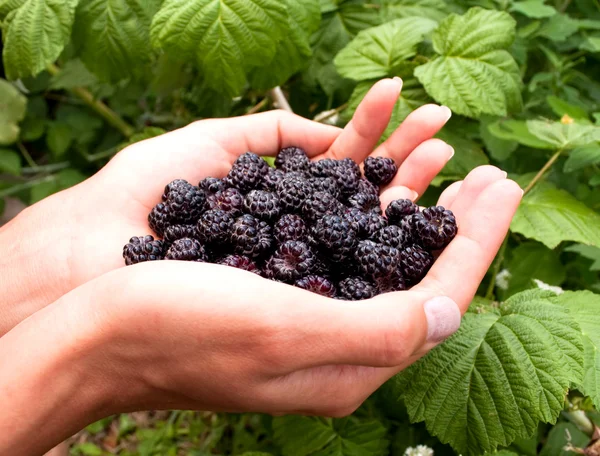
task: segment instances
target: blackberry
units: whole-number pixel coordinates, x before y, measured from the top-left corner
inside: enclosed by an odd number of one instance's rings
[[[277,194],[279,198],[281,207],[284,212],[297,212],[301,210],[304,200],[310,193],[310,187],[307,181],[302,179],[286,177],[277,185]]]
[[[399,227],[395,225],[390,225],[383,228],[376,232],[372,238],[376,242],[398,249],[402,249],[407,243],[406,235],[404,231]]]
[[[264,178],[267,173],[269,168],[266,162],[259,156],[253,153],[247,152],[238,158],[234,163],[227,177],[232,186],[240,190],[241,192],[246,193],[251,190],[256,189],[261,187]]]
[[[273,233],[275,238],[280,245],[287,241],[292,240],[306,240],[307,236],[307,228],[302,218],[294,214],[285,214],[274,224]]]
[[[382,214],[381,203],[379,197],[370,193],[360,193],[360,192],[351,196],[348,200],[348,206],[358,208],[364,212],[374,212],[378,214]]]
[[[167,204],[163,203],[159,203],[153,208],[148,216],[148,220],[150,228],[159,236],[163,236],[164,232],[172,223],[173,218],[171,209]]]
[[[285,172],[292,172],[296,171],[303,172],[308,172],[310,162],[304,150],[298,147],[290,147],[281,149],[275,160],[275,165],[277,169],[280,169]]]
[[[339,282],[338,288],[339,297],[346,300],[355,301],[370,299],[377,294],[377,289],[373,284],[360,277],[349,277]]]
[[[183,184],[171,189],[168,193],[164,204],[168,205],[171,211],[172,221],[178,224],[192,224],[196,223],[202,213],[205,209],[206,203],[206,194],[200,189],[190,184],[184,185]]]
[[[305,277],[300,279],[295,282],[295,286],[320,295],[332,298],[336,296],[336,289],[333,283],[328,279],[320,276],[314,275],[309,275]]]
[[[357,208],[347,208],[343,215],[344,219],[350,224],[354,231],[356,231],[359,237],[364,239],[372,237],[376,232],[387,226],[387,222],[385,218],[374,212],[364,212]]]
[[[169,248],[165,256],[166,261],[167,260],[192,261],[201,262],[207,261],[208,259],[204,246],[196,239],[187,238],[183,238],[175,241]]]
[[[231,236],[231,243],[235,252],[239,254],[248,256],[252,258],[257,258],[263,256],[271,250],[273,243],[270,226],[265,222],[260,220],[249,214],[244,214],[236,219],[232,227]]]
[[[291,171],[293,172],[289,172],[285,173],[285,177],[288,178],[294,178],[302,180],[307,180],[309,177],[310,176],[306,173],[298,171]]]
[[[354,255],[358,263],[363,276],[375,280],[390,277],[398,268],[400,261],[400,252],[398,249],[381,244],[368,240],[364,240],[359,243]]]
[[[133,237],[128,241],[130,242],[123,247],[123,255],[126,265],[131,265],[143,262],[161,260],[164,258],[165,243],[161,240],[155,240],[153,236],[149,235],[140,237]]]
[[[225,189],[227,190],[220,191],[213,195],[209,195],[207,199],[209,208],[212,209],[220,209],[231,213],[234,217],[242,214],[244,198],[238,189],[232,188]]]
[[[342,206],[340,202],[332,195],[326,192],[316,192],[306,198],[302,207],[302,214],[308,220],[313,223],[326,214],[335,214],[341,212]]]
[[[360,169],[356,163],[350,159],[346,159],[338,161],[331,159],[324,159],[311,163],[310,172],[314,177],[329,177],[333,178],[340,189],[343,196],[349,196],[355,193],[358,187],[358,182],[361,176]]]
[[[267,221],[275,218],[279,216],[280,210],[279,200],[276,194],[262,190],[251,190],[246,196],[244,200],[244,211],[256,217]]]
[[[405,245],[412,244],[421,244],[415,229],[415,224],[418,213],[416,213],[408,216],[403,219],[400,223],[400,227],[405,235]]]
[[[364,173],[366,178],[375,185],[380,186],[384,186],[390,183],[397,173],[398,169],[395,163],[391,158],[375,157],[367,157],[364,162]]]
[[[197,236],[196,229],[196,225],[172,225],[165,229],[164,234],[164,240],[171,243],[179,239],[186,238],[194,238]]]
[[[351,257],[355,248],[357,241],[356,233],[352,228],[351,224],[341,216],[333,214],[327,214],[318,220],[311,230],[313,241],[318,247],[322,254],[328,256],[334,261],[342,261]]]
[[[399,225],[405,217],[419,212],[419,207],[412,201],[408,199],[399,199],[391,202],[388,206],[385,211],[386,216],[390,224]]]
[[[246,256],[240,255],[228,255],[218,261],[218,264],[224,265],[251,272],[258,274],[261,273],[257,266],[253,260]]]
[[[196,226],[198,240],[210,245],[221,245],[229,241],[233,225],[235,220],[231,213],[218,209],[211,209],[202,214]]]
[[[323,178],[311,178],[307,180],[313,192],[319,192],[323,191],[329,193],[337,199],[339,199],[341,195],[340,190],[334,178],[328,177]]]
[[[208,177],[199,182],[199,187],[203,190],[208,194],[214,194],[227,189],[227,183],[223,179]]]
[[[267,278],[288,283],[292,283],[301,278],[313,272],[316,262],[316,257],[305,242],[298,241],[286,241],[280,246],[272,257],[267,262],[265,266],[265,274]]]
[[[402,273],[400,269],[398,269],[390,276],[381,278],[376,280],[376,286],[379,293],[386,293],[391,292],[404,291],[408,289],[408,286]]]
[[[268,173],[264,176],[263,183],[263,189],[270,191],[276,191],[277,185],[287,176],[284,172],[278,169],[269,168]]]
[[[435,206],[426,209],[414,216],[412,221],[415,233],[418,238],[420,245],[429,250],[436,250],[444,248],[453,240],[457,233],[457,227],[456,220],[453,213],[441,206]]]
[[[379,199],[379,188],[366,179],[362,178],[358,180],[357,193],[362,193],[371,195],[376,198]]]
[[[183,179],[176,179],[165,186],[164,191],[162,196],[162,200],[163,202],[167,201],[169,194],[173,191],[175,191],[185,187],[191,186],[191,184],[187,181]]]
[[[415,284],[419,282],[424,278],[431,267],[433,265],[434,259],[432,255],[418,245],[414,245],[405,249],[400,252],[401,269],[405,278],[409,280],[411,284]]]

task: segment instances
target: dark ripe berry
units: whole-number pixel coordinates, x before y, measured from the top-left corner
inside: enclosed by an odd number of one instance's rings
[[[176,179],[165,186],[164,191],[162,196],[162,200],[163,202],[167,201],[169,194],[174,190],[179,190],[179,189],[191,186],[191,184],[187,181],[183,179]]]
[[[319,192],[323,191],[329,193],[337,199],[339,199],[341,195],[340,190],[334,178],[328,177],[324,178],[312,178],[308,179],[309,184],[313,192]]]
[[[241,255],[245,255],[252,258],[258,258],[263,256],[271,250],[273,245],[273,240],[270,226],[265,222],[260,220],[249,214],[244,214],[236,219],[232,227],[231,239],[231,243],[235,252]]]
[[[294,172],[289,172],[285,173],[286,178],[294,178],[303,180],[307,180],[309,177],[310,176],[306,173],[297,171],[292,171]]]
[[[231,213],[234,217],[242,214],[244,198],[238,189],[232,188],[227,189],[208,196],[207,201],[210,209],[219,209]]]
[[[390,224],[399,225],[404,218],[415,213],[419,212],[419,207],[415,203],[408,199],[399,199],[391,202],[386,209],[385,213],[388,220]]]
[[[425,276],[433,264],[434,260],[433,256],[428,252],[417,245],[415,245],[406,248],[400,252],[401,265],[401,269],[404,276],[413,285],[421,281]]]
[[[318,220],[315,225],[311,228],[311,235],[320,252],[324,255],[329,257],[333,261],[343,261],[351,258],[357,243],[357,237],[356,233],[352,228],[349,222],[339,215],[327,214]]]
[[[218,261],[218,264],[224,265],[251,272],[258,274],[261,274],[258,268],[253,260],[246,256],[240,255],[228,255]]]
[[[390,183],[397,173],[398,169],[395,163],[391,158],[375,157],[367,157],[364,162],[364,173],[366,178],[375,185],[380,186],[384,186]]]
[[[420,244],[420,239],[419,239],[415,229],[415,224],[418,213],[416,213],[405,217],[400,223],[400,227],[405,235],[405,245],[414,244]]]
[[[456,220],[453,213],[441,206],[436,206],[424,209],[421,213],[416,214],[413,219],[414,233],[418,239],[418,243],[426,249],[433,250],[441,249],[448,245],[453,240],[457,233],[457,227]]]
[[[164,234],[164,240],[171,243],[179,239],[186,238],[194,238],[197,236],[196,229],[196,225],[172,225],[165,229]]]
[[[407,237],[404,231],[399,227],[395,225],[390,225],[383,228],[376,232],[372,239],[377,242],[398,249],[402,249],[407,243]]]
[[[404,291],[409,288],[400,269],[398,269],[390,276],[381,278],[376,280],[376,286],[379,293],[386,293],[391,292]]]
[[[265,161],[257,155],[249,152],[239,157],[234,163],[227,177],[227,181],[234,187],[238,189],[244,194],[251,190],[261,188],[264,178],[268,172],[269,167]]]
[[[346,300],[355,301],[370,299],[377,294],[377,289],[373,284],[360,277],[349,277],[338,283],[338,293],[339,297]]]
[[[229,241],[233,225],[235,220],[231,213],[218,209],[211,209],[202,214],[196,226],[198,239],[204,243],[210,245],[221,245]]]
[[[246,196],[244,200],[244,211],[258,218],[269,221],[279,216],[280,210],[279,199],[276,194],[262,190],[251,190]]]
[[[273,228],[273,233],[275,238],[280,245],[287,241],[292,240],[298,240],[305,241],[307,238],[307,229],[304,222],[300,216],[293,214],[285,214],[276,222]]]
[[[274,254],[267,262],[264,269],[265,274],[267,278],[288,283],[292,283],[301,278],[313,272],[316,262],[316,258],[314,254],[306,243],[299,241],[285,241],[277,250]]]
[[[309,275],[305,277],[300,279],[295,282],[295,286],[317,294],[331,298],[336,297],[336,289],[333,283],[329,279],[316,275]]]
[[[338,160],[328,159],[324,159],[311,163],[310,172],[314,177],[329,177],[333,178],[340,189],[342,195],[347,197],[357,192],[359,179],[361,178],[360,169],[356,163],[350,159]]]
[[[371,195],[374,197],[379,198],[379,188],[366,179],[365,178],[361,178],[358,182],[357,193],[363,193]]]
[[[190,184],[186,185],[181,185],[171,189],[167,196],[165,203],[170,207],[172,217],[174,222],[178,224],[195,224],[206,207],[206,194],[200,189]]]
[[[298,212],[300,211],[305,200],[310,193],[310,187],[307,181],[302,179],[285,177],[277,186],[277,192],[280,202],[281,209],[285,212]]]
[[[297,147],[289,147],[287,148],[281,149],[275,160],[275,165],[277,169],[280,169],[285,172],[308,172],[309,164],[310,163],[305,151],[301,148]]]
[[[148,216],[148,220],[150,228],[159,236],[163,236],[166,229],[170,226],[174,224],[174,216],[170,206],[166,203],[159,203],[153,208]]]
[[[357,208],[364,212],[374,212],[380,215],[382,212],[380,204],[381,204],[379,197],[375,195],[375,196],[369,193],[357,193],[348,198],[348,206]]]
[[[155,240],[153,236],[147,235],[148,236],[134,237],[130,239],[129,243],[124,246],[123,251],[123,255],[126,265],[131,265],[143,262],[161,260],[164,258],[165,243],[161,240]]]
[[[165,260],[193,261],[200,262],[209,261],[204,247],[197,239],[183,238],[175,241],[169,248],[165,256]]]
[[[358,245],[355,254],[355,258],[358,263],[363,276],[375,280],[390,277],[398,268],[400,261],[400,250],[368,240],[363,240]]]
[[[304,202],[302,209],[302,214],[309,222],[314,223],[323,216],[327,214],[337,214],[341,213],[343,206],[334,196],[326,192],[317,192],[308,196]]]
[[[387,220],[380,215],[374,212],[364,212],[357,208],[347,208],[343,215],[344,219],[350,224],[354,231],[356,231],[359,237],[364,239],[372,237],[376,232],[387,226]]]
[[[263,182],[263,189],[270,191],[276,191],[277,185],[285,178],[286,174],[282,171],[278,169],[269,168],[268,172],[265,176]]]
[[[208,177],[200,181],[199,186],[202,190],[204,190],[206,194],[214,194],[221,191],[227,189],[227,184],[223,179]]]

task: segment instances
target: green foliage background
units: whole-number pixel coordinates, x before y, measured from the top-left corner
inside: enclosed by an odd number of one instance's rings
[[[600,423],[600,294],[600,3],[596,0],[241,0],[0,0],[2,66],[0,70],[0,211],[6,197],[15,197],[30,205],[93,174],[123,146],[203,118],[241,115],[271,108],[270,88],[281,86],[296,114],[344,125],[375,80],[400,75],[405,83],[387,135],[416,107],[433,101],[451,107],[455,116],[439,136],[455,147],[456,154],[424,197],[424,204],[432,204],[443,189],[478,165],[489,163],[502,167],[528,191],[512,225],[510,233],[456,336],[384,386],[350,418],[332,419],[178,412],[141,420],[126,414],[95,423],[73,441],[72,454],[157,454],[336,455],[402,455],[408,447],[425,444],[439,453],[472,455],[485,453],[562,455],[592,443],[593,423]]]

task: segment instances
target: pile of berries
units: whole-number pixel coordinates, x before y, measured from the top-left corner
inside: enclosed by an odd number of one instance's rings
[[[348,158],[341,160],[325,159],[311,162],[302,148],[292,147],[280,150],[273,169],[258,155],[249,152],[237,158],[226,178],[204,178],[197,187],[184,180],[175,180],[166,186],[160,203],[153,208],[148,218],[150,227],[162,240],[151,236],[133,237],[123,250],[126,265],[155,260],[178,260],[215,263],[250,271],[268,279],[283,282],[329,297],[347,300],[364,300],[381,293],[405,290],[421,281],[434,262],[434,252],[444,248],[456,236],[457,226],[453,213],[439,206],[422,209],[410,200],[395,200],[382,212],[379,195],[380,189],[392,181],[397,172],[397,165],[389,158],[367,158],[364,163],[364,178],[358,163]]]

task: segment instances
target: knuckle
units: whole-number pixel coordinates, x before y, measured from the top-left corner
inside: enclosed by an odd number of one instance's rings
[[[406,341],[411,337],[410,331],[405,325],[399,324],[394,328],[385,332],[383,336],[382,356],[383,364],[388,367],[392,367],[400,365],[408,358],[409,354]]]

